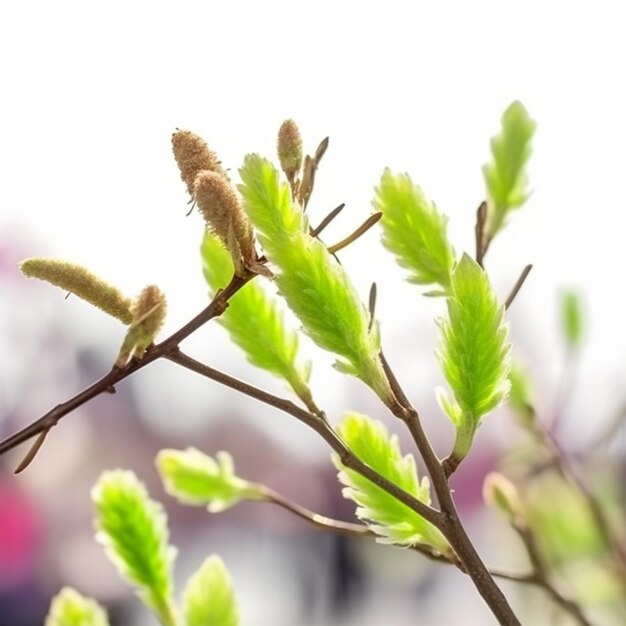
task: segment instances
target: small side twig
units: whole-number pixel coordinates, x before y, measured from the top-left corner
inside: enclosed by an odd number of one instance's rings
[[[554,585],[550,579],[549,573],[539,552],[534,535],[528,527],[518,524],[512,524],[512,526],[519,536],[525,546],[532,568],[532,572],[528,578],[528,582],[540,587],[565,611],[575,618],[577,622],[583,626],[593,626],[592,622],[588,620],[579,604],[563,595]]]
[[[506,300],[504,305],[506,311],[510,307],[524,283],[528,275],[532,269],[532,264],[528,264],[522,271]]]

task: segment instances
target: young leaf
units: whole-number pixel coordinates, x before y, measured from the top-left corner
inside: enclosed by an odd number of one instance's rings
[[[306,403],[311,401],[311,393],[307,385],[311,364],[298,362],[298,337],[296,332],[285,325],[282,313],[275,302],[258,281],[251,281],[230,299],[228,309],[217,319],[228,331],[232,339],[245,353],[251,363],[280,377],[288,382],[296,394]],[[203,262],[204,276],[213,293],[227,286],[234,273],[233,263],[230,256],[217,237],[206,231],[201,248]]]
[[[560,302],[562,331],[568,348],[571,350],[577,349],[580,345],[583,333],[583,317],[581,301],[579,294],[573,291],[567,291],[561,294]]]
[[[94,600],[83,596],[71,587],[64,587],[53,599],[44,626],[109,626],[107,615],[105,610]]]
[[[132,471],[115,470],[103,473],[92,490],[92,498],[96,511],[97,540],[105,546],[107,554],[123,577],[138,588],[138,593],[143,602],[154,611],[165,626],[174,626],[176,620],[172,600],[172,564],[176,551],[168,542],[168,531],[166,515],[160,504],[150,499],[146,489]]]
[[[340,369],[362,379],[388,404],[393,401],[393,395],[380,362],[380,343],[375,324],[370,330],[370,319],[344,269],[330,254],[323,243],[309,235],[307,221],[299,206],[292,201],[288,185],[279,183],[278,172],[268,161],[256,155],[248,155],[240,172],[243,183],[239,188],[244,198],[244,207],[258,232],[260,240],[271,261],[279,268],[280,272],[276,279],[281,293],[302,323],[305,330],[318,345],[340,356],[343,360],[337,364]]]
[[[227,452],[221,451],[217,453],[215,459],[190,446],[185,450],[164,449],[159,452],[156,461],[157,468],[164,484],[165,491],[183,503],[206,506],[211,513],[221,512],[244,500],[259,500],[264,498],[256,486],[236,476],[231,456]]]
[[[504,401],[509,391],[510,345],[508,338],[508,327],[504,320],[504,307],[499,304],[485,273],[472,258],[465,253],[452,274],[450,294],[447,300],[448,318],[440,321],[441,341],[438,355],[445,377],[453,392],[455,401],[451,401],[442,393],[439,398],[442,407],[454,423],[457,430],[457,436],[453,455],[459,462],[468,453],[481,418]]]
[[[519,207],[528,199],[526,165],[531,153],[531,141],[537,125],[529,116],[524,106],[516,100],[505,111],[501,120],[501,132],[491,139],[492,161],[483,167],[488,199],[487,238],[492,238],[504,225],[507,216],[510,211]]]
[[[450,548],[445,538],[434,526],[382,489],[356,472],[345,467],[337,455],[333,455],[333,463],[339,472],[338,477],[344,486],[343,495],[357,504],[356,516],[366,522],[379,537],[379,542],[403,545],[426,544],[445,554],[450,553]],[[390,436],[384,425],[364,415],[353,413],[346,413],[337,429],[340,436],[355,455],[377,472],[426,504],[430,504],[430,488],[428,478],[424,477],[419,481],[413,455],[401,456],[396,435]]]
[[[239,622],[237,606],[229,574],[220,558],[215,555],[210,555],[202,564],[198,571],[190,577],[183,592],[183,609],[187,626],[237,626]]]
[[[387,168],[383,174],[373,202],[374,208],[384,214],[381,222],[383,231],[382,242],[385,247],[396,256],[398,264],[410,271],[409,281],[418,284],[438,284],[445,290],[449,287],[451,273],[454,263],[454,251],[447,239],[447,217],[439,213],[435,205],[426,199],[421,189],[413,184],[408,174],[393,175]]]

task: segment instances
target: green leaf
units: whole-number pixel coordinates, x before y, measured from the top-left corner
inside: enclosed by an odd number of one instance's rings
[[[109,626],[109,624],[106,612],[95,600],[83,596],[71,587],[64,587],[52,600],[49,612],[46,618],[45,626]]]
[[[227,452],[219,451],[214,459],[194,448],[189,447],[185,450],[164,449],[159,452],[156,461],[157,468],[164,484],[165,491],[183,503],[206,506],[210,512],[215,513],[223,511],[244,500],[260,500],[264,498],[258,487],[236,476],[231,456]]]
[[[304,329],[319,346],[341,356],[340,368],[362,379],[388,404],[393,401],[393,395],[379,359],[380,342],[378,333],[370,329],[369,315],[359,298],[343,267],[334,259],[322,242],[309,236],[307,221],[299,206],[292,201],[288,185],[279,183],[278,172],[268,161],[256,155],[248,155],[240,172],[243,184],[239,187],[244,199],[244,208],[258,232],[259,239],[270,259],[280,271],[276,279],[280,292],[303,325]]]
[[[537,125],[529,116],[524,106],[516,100],[507,108],[502,117],[500,133],[491,139],[492,161],[483,167],[488,199],[487,235],[490,239],[503,227],[509,211],[520,207],[528,197],[526,165],[531,153],[531,141]]]
[[[333,463],[339,472],[338,477],[344,486],[343,495],[357,504],[356,515],[368,525],[379,537],[379,542],[403,545],[426,544],[445,554],[450,553],[450,548],[445,538],[435,527],[405,505],[366,478],[343,465],[337,455],[333,455]],[[390,437],[384,425],[365,416],[355,413],[346,413],[337,429],[340,436],[357,457],[377,472],[415,497],[426,504],[430,505],[430,488],[427,476],[419,480],[413,455],[401,456],[396,435]]]
[[[197,572],[190,577],[183,592],[183,609],[187,626],[237,626],[239,622],[238,612],[230,577],[221,559],[215,555],[210,555],[203,563]]]
[[[398,264],[410,271],[409,281],[418,284],[437,284],[447,290],[450,282],[450,276],[454,263],[454,251],[447,239],[447,217],[439,213],[435,205],[426,198],[420,188],[413,184],[408,174],[393,175],[388,168],[383,173],[373,204],[376,209],[384,214],[381,223],[383,231],[382,242],[385,247],[396,256]]]
[[[232,339],[245,353],[249,361],[254,365],[282,378],[288,382],[296,394],[306,402],[312,397],[307,384],[310,371],[310,363],[298,363],[298,336],[296,332],[285,325],[282,312],[257,279],[247,284],[229,300],[229,306],[218,320],[228,331]],[[226,287],[232,278],[234,270],[231,256],[221,243],[218,237],[206,231],[201,248],[203,262],[204,276],[214,295],[221,288]]]
[[[465,457],[471,446],[475,432],[483,416],[498,406],[505,400],[509,390],[510,354],[510,344],[508,338],[508,326],[504,320],[504,307],[500,305],[484,271],[472,258],[465,253],[452,274],[450,294],[447,300],[448,318],[440,320],[441,340],[438,355],[445,377],[454,395],[454,403],[443,394],[439,396],[440,404],[456,426],[457,437],[453,454],[459,460]]]
[[[574,291],[567,291],[561,294],[560,301],[561,324],[562,330],[567,346],[571,350],[576,350],[580,345],[584,328],[584,320],[580,295]]]
[[[104,545],[107,554],[122,576],[137,587],[139,596],[146,605],[155,611],[164,625],[175,625],[175,616],[172,601],[172,564],[176,551],[168,542],[169,531],[165,512],[160,504],[150,499],[146,488],[131,471],[115,470],[103,473],[92,490],[92,498],[96,511],[97,540]]]

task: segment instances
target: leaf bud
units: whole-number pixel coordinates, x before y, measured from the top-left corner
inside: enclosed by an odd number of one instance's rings
[[[517,489],[513,483],[503,475],[493,471],[486,476],[483,486],[483,497],[486,503],[493,508],[501,512],[508,520],[512,524],[517,527],[525,526],[525,518],[524,509]]]
[[[290,183],[292,183],[302,164],[302,140],[298,126],[292,119],[288,119],[281,124],[278,134],[278,155],[282,170],[286,175]]]

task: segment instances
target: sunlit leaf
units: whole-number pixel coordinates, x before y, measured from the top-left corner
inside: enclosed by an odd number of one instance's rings
[[[175,624],[174,611],[171,598],[173,586],[172,579],[172,563],[177,550],[168,544],[169,534],[165,512],[160,504],[150,499],[146,489],[133,472],[120,470],[104,472],[92,490],[92,498],[96,511],[97,540],[105,546],[106,553],[126,580],[137,587],[138,593],[143,602],[153,610],[165,625]]]
[[[407,174],[393,174],[388,169],[384,172],[373,203],[376,210],[383,213],[381,224],[383,231],[382,241],[384,246],[394,254],[399,264],[410,271],[409,281],[419,284],[437,284],[447,290],[450,282],[450,276],[454,263],[454,252],[447,238],[447,217],[438,212],[436,206],[427,199],[420,188],[413,183]]]
[[[502,228],[510,211],[521,206],[528,197],[526,165],[531,153],[531,141],[536,128],[535,122],[531,119],[522,103],[515,101],[507,108],[502,117],[500,133],[491,139],[492,161],[483,167],[488,199],[487,234],[490,239]]]
[[[286,380],[297,395],[306,401],[311,395],[307,384],[310,370],[310,363],[302,362],[298,357],[298,336],[295,330],[288,327],[277,304],[258,279],[248,283],[229,300],[229,306],[217,320],[228,330],[232,340],[244,351],[250,363]],[[208,232],[203,237],[202,252],[204,276],[214,295],[218,289],[226,287],[232,278],[234,271],[231,257],[216,236]]]
[[[341,369],[360,378],[376,391],[388,404],[394,398],[379,359],[380,346],[378,332],[371,332],[369,315],[359,298],[344,269],[328,251],[322,242],[309,235],[307,221],[300,207],[292,199],[288,185],[279,182],[278,172],[268,161],[256,155],[248,155],[240,172],[243,184],[239,186],[244,199],[244,207],[258,233],[259,239],[271,261],[278,267],[277,285],[288,304],[302,323],[305,330],[319,346],[340,356]]]
[[[211,555],[203,563],[199,569],[189,579],[183,592],[183,610],[186,621],[186,626],[235,626],[239,625],[239,619],[236,600],[229,575],[221,559],[215,555]]]
[[[379,541],[401,545],[426,544],[443,553],[449,553],[450,549],[443,535],[432,525],[415,512],[366,478],[343,465],[337,455],[333,455],[333,461],[339,472],[339,480],[344,486],[343,495],[357,504],[356,514],[358,518],[366,522],[379,537]],[[430,504],[430,486],[426,477],[419,480],[413,455],[402,456],[396,435],[390,436],[384,425],[366,416],[354,413],[346,413],[337,430],[343,440],[356,456],[377,472],[412,495],[425,504]]]
[[[509,391],[510,345],[508,338],[508,326],[504,320],[504,307],[499,303],[486,274],[474,260],[465,253],[452,274],[450,294],[447,300],[448,317],[440,321],[441,339],[438,355],[445,377],[454,395],[454,402],[440,392],[439,399],[443,409],[455,424],[457,431],[454,455],[461,460],[470,449],[475,432],[483,416],[497,407],[504,401]]]
[[[235,505],[242,500],[262,500],[262,495],[256,486],[236,476],[231,456],[223,451],[217,453],[215,458],[209,456],[192,447],[185,450],[164,449],[159,452],[156,463],[166,491],[183,503],[206,506],[211,513],[220,512]]]
[[[64,587],[52,600],[49,612],[46,618],[45,626],[109,626],[106,612],[95,600],[83,596],[71,587]]]

